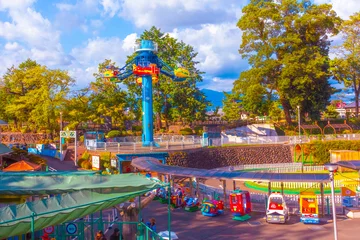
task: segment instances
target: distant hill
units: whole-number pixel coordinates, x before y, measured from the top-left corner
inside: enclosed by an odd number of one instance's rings
[[[223,103],[222,102],[225,97],[225,94],[222,92],[220,92],[208,89],[202,89],[201,92],[203,92],[205,95],[207,100],[211,102],[214,105],[209,108],[213,109],[216,108],[218,105],[221,109],[223,105]]]

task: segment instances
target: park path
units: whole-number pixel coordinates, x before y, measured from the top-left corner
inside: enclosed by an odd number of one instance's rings
[[[78,167],[76,167],[73,161],[61,161],[58,159],[52,157],[46,156],[40,156],[43,158],[47,160],[47,162],[48,166],[53,168],[58,171],[77,171],[78,169]]]

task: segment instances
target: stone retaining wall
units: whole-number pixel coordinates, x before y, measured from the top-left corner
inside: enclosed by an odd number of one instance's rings
[[[245,164],[260,164],[283,163],[289,163],[293,162],[291,151],[291,146],[281,145],[270,145],[265,146],[252,146],[230,147],[208,148],[203,148],[173,152],[169,152],[168,164],[178,166],[194,168],[212,169],[215,168]]]

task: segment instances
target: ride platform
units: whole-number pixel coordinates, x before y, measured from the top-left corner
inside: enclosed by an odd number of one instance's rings
[[[245,215],[240,216],[238,215],[233,217],[233,220],[240,221],[246,221],[250,219],[251,217],[251,216],[247,214]]]

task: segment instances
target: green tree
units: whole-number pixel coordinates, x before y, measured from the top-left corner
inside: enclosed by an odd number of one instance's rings
[[[160,74],[158,83],[153,85],[153,93],[154,111],[158,128],[162,127],[160,119],[164,119],[167,125],[169,121],[179,121],[190,122],[196,120],[202,120],[205,118],[206,108],[209,104],[204,95],[199,89],[196,84],[202,81],[202,73],[195,67],[198,63],[195,59],[197,55],[192,46],[186,44],[164,33],[158,28],[153,27],[149,30],[145,30],[139,39],[153,40],[158,46],[158,56],[170,66],[174,68],[180,64],[185,68],[189,70],[192,77],[183,82],[174,82],[165,75]],[[131,100],[136,107],[137,111],[141,111],[141,87],[137,84],[134,77],[130,77],[123,82],[128,88],[129,95]],[[129,57],[128,61],[134,57],[134,55]],[[134,114],[140,116],[140,114]]]
[[[229,121],[236,121],[241,119],[242,106],[241,104],[239,95],[238,95],[234,93],[228,93],[224,92],[225,98],[223,101],[223,105],[224,119],[228,120]]]
[[[327,118],[337,118],[339,114],[340,113],[336,111],[336,107],[332,105],[328,105],[325,112],[324,113],[324,117]]]
[[[105,60],[104,62],[99,64],[98,73],[94,73],[95,81],[91,83],[90,87],[92,91],[90,95],[90,114],[89,118],[96,123],[103,124],[104,122],[104,117],[111,117],[113,124],[117,125],[120,129],[124,129],[124,124],[128,117],[126,113],[127,101],[127,93],[122,89],[120,85],[109,81],[104,81],[102,74],[106,66],[111,65],[115,66],[117,64],[109,60]]]
[[[72,91],[69,98],[65,100],[66,105],[65,103],[64,109],[62,109],[63,115],[63,120],[69,123],[67,127],[70,129],[78,129],[79,124],[82,123],[87,122],[89,119],[91,114],[90,103],[90,92],[89,88],[85,88],[83,89]]]
[[[13,67],[8,70],[3,77],[0,95],[7,94],[0,99],[5,100],[2,104],[5,108],[6,118],[15,121],[15,125],[26,124],[33,130],[41,129],[50,131],[50,133],[59,128],[56,116],[59,116],[59,110],[64,103],[71,85],[74,81],[67,72],[57,69],[48,69],[45,65],[44,67],[32,60],[28,59],[17,67]]]
[[[360,55],[360,13],[356,13],[351,16],[349,20],[343,22],[343,24],[341,28],[341,32],[344,40],[342,45],[337,48],[337,56],[332,62],[332,72],[335,79],[344,84],[346,88],[353,90],[355,97],[355,114],[357,118],[359,114],[359,106],[360,84],[360,61],[359,63]]]
[[[297,105],[301,106],[302,116],[307,112],[312,119],[319,118],[321,112],[326,106],[333,90],[328,82],[329,75],[329,59],[328,55],[330,43],[328,36],[338,33],[337,27],[340,23],[340,19],[328,4],[315,5],[309,0],[298,1],[294,0],[273,1],[269,0],[251,0],[249,4],[242,10],[243,14],[237,25],[243,31],[240,52],[244,58],[248,59],[251,69],[242,73],[239,79],[234,84],[234,93],[242,94],[242,100],[253,109],[268,108],[273,94],[278,95],[287,122],[291,123],[291,111],[295,109]],[[248,91],[252,94],[247,95]]]

